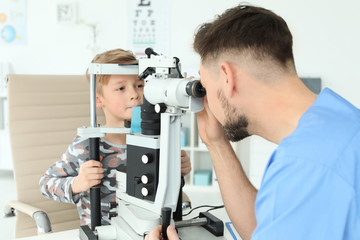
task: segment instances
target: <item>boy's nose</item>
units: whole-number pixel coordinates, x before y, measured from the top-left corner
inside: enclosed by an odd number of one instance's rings
[[[132,91],[130,96],[131,100],[139,99],[140,98],[140,94],[138,92],[135,88],[132,88]]]

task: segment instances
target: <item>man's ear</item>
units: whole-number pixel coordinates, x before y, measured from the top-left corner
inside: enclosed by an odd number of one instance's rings
[[[220,74],[222,75],[223,85],[226,88],[223,90],[227,91],[229,97],[232,97],[234,93],[235,90],[236,92],[236,70],[234,65],[228,62],[222,62],[220,66]]]
[[[104,105],[102,99],[101,95],[100,97],[99,94],[96,94],[96,107],[100,109],[102,109]]]

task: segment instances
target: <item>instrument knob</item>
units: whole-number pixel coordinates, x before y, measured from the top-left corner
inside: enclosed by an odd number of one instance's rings
[[[152,156],[149,154],[146,154],[142,155],[141,159],[143,163],[143,164],[147,164],[151,162],[152,160]]]
[[[144,197],[148,196],[152,194],[152,188],[149,186],[145,186],[147,187],[143,187],[141,190],[141,192]]]

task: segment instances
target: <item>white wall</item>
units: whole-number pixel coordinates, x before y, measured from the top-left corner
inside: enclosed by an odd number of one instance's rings
[[[27,2],[28,11],[27,12],[27,39],[27,44],[23,46],[0,46],[0,62],[8,61],[12,63],[12,68],[14,73],[35,74],[81,74],[85,72],[87,65],[94,55],[89,48],[92,43],[92,31],[90,27],[82,23],[74,24],[61,24],[56,22],[56,4],[63,1],[32,0]],[[100,45],[105,49],[118,47],[125,43],[120,40],[124,34],[118,26],[121,26],[122,10],[123,1],[107,0],[108,1],[92,0],[81,0],[72,2],[77,2],[79,19],[91,24],[98,24],[100,29],[99,36]]]
[[[340,2],[333,0],[312,0],[292,1],[285,0],[253,1],[248,2],[271,9],[286,20],[294,37],[294,52],[297,70],[300,76],[309,77],[321,77],[323,81],[323,87],[330,87],[360,107],[360,96],[358,92],[360,88],[360,13],[360,2],[355,0],[345,0]],[[24,46],[0,46],[0,62],[11,62],[14,73],[33,74],[83,74],[87,66],[94,54],[88,47],[92,42],[91,28],[83,24],[63,25],[56,22],[56,4],[62,1],[28,0],[28,44]],[[192,42],[195,29],[199,24],[212,19],[216,14],[220,14],[226,9],[240,3],[240,1],[230,0],[223,1],[215,0],[173,0],[171,8],[171,20],[170,55],[179,57],[183,64],[183,68],[196,67],[199,63],[199,58],[192,50]],[[126,0],[74,0],[78,5],[78,18],[92,24],[96,23],[99,27],[99,39],[100,51],[119,47],[126,48]],[[254,172],[258,175],[258,170],[263,168],[274,146],[263,141],[251,140],[246,143],[251,145],[250,149],[258,149],[259,154],[250,151],[250,155],[259,157],[263,160],[254,164],[245,163],[249,172]],[[253,180],[258,183],[261,176],[256,176]]]
[[[360,105],[360,98],[357,93],[359,87],[360,72],[357,68],[360,64],[359,56],[360,52],[360,16],[358,12],[360,8],[360,2],[355,0],[345,0],[340,3],[334,0],[302,1],[291,1],[281,0],[261,1],[257,0],[248,2],[271,9],[280,15],[287,21],[294,36],[294,51],[298,73],[302,76],[318,76],[322,78],[324,86],[329,86],[352,101],[356,105]],[[88,47],[92,42],[92,33],[90,28],[84,24],[63,25],[56,22],[56,4],[61,1],[32,0],[28,2],[28,44],[24,46],[0,46],[0,62],[11,62],[14,73],[73,74],[79,74],[83,73],[94,54]],[[192,50],[192,41],[195,29],[200,24],[211,19],[216,15],[240,2],[233,0],[222,1],[214,0],[172,0],[170,25],[171,29],[171,55],[177,56],[183,61],[183,67],[193,67],[198,65],[199,58]],[[126,48],[126,1],[122,0],[74,0],[78,5],[78,17],[88,23],[97,23],[100,31],[98,40],[101,51],[118,47]]]
[[[298,74],[303,77],[321,77],[323,87],[329,87],[345,97],[355,105],[360,107],[360,58],[360,17],[358,13],[360,9],[360,2],[355,0],[347,0],[340,2],[333,0],[322,0],[312,1],[308,0],[298,1],[277,0],[265,1],[259,0],[255,1],[247,1],[253,4],[267,8],[273,11],[284,18],[293,34],[294,42],[294,55]],[[184,66],[198,65],[199,57],[191,51],[192,38],[195,28],[202,22],[212,19],[214,15],[222,12],[226,9],[239,3],[240,1],[199,0],[191,2],[187,1],[175,1],[172,9],[183,9],[185,4],[191,6],[181,14],[188,18],[176,21],[180,17],[174,12],[172,24],[173,28],[178,30],[173,32],[171,40],[172,54],[179,55],[183,61]],[[258,188],[261,182],[263,172],[270,155],[277,145],[255,136],[242,141],[238,149],[241,160],[251,182]]]

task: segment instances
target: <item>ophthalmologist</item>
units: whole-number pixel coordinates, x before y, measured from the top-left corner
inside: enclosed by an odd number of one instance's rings
[[[213,22],[203,24],[195,34],[194,49],[201,57],[200,73],[201,81],[207,92],[204,102],[204,110],[197,115],[199,135],[209,150],[227,212],[237,231],[243,240],[316,239],[343,239],[347,240],[360,239],[360,110],[332,90],[325,88],[318,96],[310,91],[298,77],[295,67],[292,48],[292,35],[284,19],[267,9],[248,5],[239,5],[226,11]],[[266,167],[260,189],[257,191],[249,181],[229,142],[238,141],[250,135],[257,135],[279,145],[270,158]],[[160,225],[152,230],[146,239],[151,240],[162,239]],[[166,232],[169,240],[179,239],[174,228],[170,225]]]

